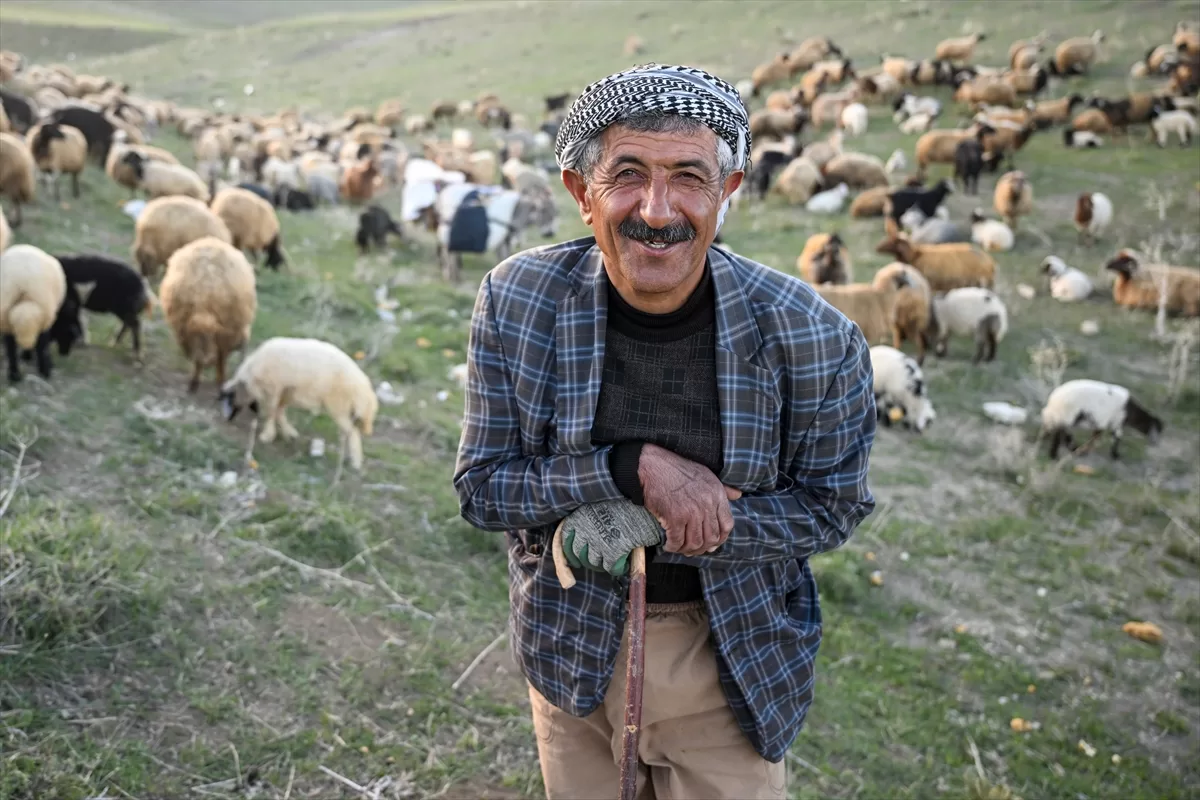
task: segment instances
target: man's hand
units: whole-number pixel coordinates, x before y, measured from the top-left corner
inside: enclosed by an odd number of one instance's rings
[[[665,550],[688,556],[702,555],[719,547],[733,530],[733,520],[729,502],[742,496],[739,490],[723,485],[714,473],[706,467],[653,444],[646,444],[641,451],[638,473],[643,489],[646,509],[658,519],[666,534]]]
[[[563,555],[572,568],[588,567],[605,570],[616,577],[627,573],[630,553],[638,547],[651,547],[662,543],[665,534],[654,517],[647,509],[628,500],[615,500],[583,505],[572,512],[562,523]]]

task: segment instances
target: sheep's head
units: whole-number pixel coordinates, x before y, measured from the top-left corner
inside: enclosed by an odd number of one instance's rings
[[[1138,260],[1131,252],[1123,249],[1112,259],[1105,265],[1105,269],[1113,271],[1127,278],[1131,277],[1138,270]]]
[[[1062,259],[1056,256],[1052,255],[1046,257],[1041,264],[1041,270],[1043,274],[1048,275],[1055,276],[1063,274],[1066,270],[1066,266]]]
[[[65,296],[49,332],[51,339],[57,344],[60,355],[64,356],[68,355],[74,343],[82,339],[83,335],[82,323],[80,318],[82,303],[74,285],[68,284]]]
[[[257,402],[246,390],[243,383],[235,379],[229,381],[222,387],[218,400],[221,405],[221,412],[226,421],[232,422],[243,407],[248,407],[251,412],[257,415],[259,409]]]
[[[984,214],[981,208],[975,208],[970,215],[970,223],[975,224],[985,220]]]
[[[144,177],[146,159],[139,153],[135,151],[131,151],[122,156],[122,162],[131,168],[139,181]]]
[[[59,124],[55,123],[46,123],[41,127],[30,146],[31,153],[36,160],[44,159],[48,154],[48,149],[51,141],[57,139],[66,139]]]

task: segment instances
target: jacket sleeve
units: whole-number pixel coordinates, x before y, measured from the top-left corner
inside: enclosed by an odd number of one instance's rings
[[[854,337],[819,410],[779,486],[770,493],[746,495],[730,504],[735,528],[721,548],[693,563],[730,566],[738,562],[764,562],[788,559],[806,559],[814,554],[835,549],[846,542],[858,524],[874,509],[875,501],[867,483],[868,461],[876,430],[873,373],[868,346],[856,326]]]
[[[497,323],[490,276],[483,280],[476,300],[469,333],[464,420],[453,480],[463,518],[477,528],[493,531],[507,531],[555,523],[580,505],[623,497],[609,471],[609,445],[584,455],[525,456],[521,444],[520,415],[513,369],[507,359]]]

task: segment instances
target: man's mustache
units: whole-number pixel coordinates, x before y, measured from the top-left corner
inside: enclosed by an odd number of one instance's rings
[[[685,219],[675,222],[662,228],[653,228],[639,217],[630,216],[623,221],[618,229],[619,234],[627,238],[641,242],[660,242],[670,244],[693,240],[696,236],[695,228]]]

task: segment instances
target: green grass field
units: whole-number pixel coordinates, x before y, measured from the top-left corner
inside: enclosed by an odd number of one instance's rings
[[[503,537],[472,530],[460,517],[450,481],[463,398],[446,371],[463,360],[476,284],[492,263],[468,256],[463,286],[441,282],[430,237],[417,230],[386,255],[355,256],[356,211],[344,207],[307,216],[281,214],[289,270],[259,273],[255,343],[276,335],[318,336],[362,357],[365,371],[403,393],[404,403],[382,406],[363,472],[331,485],[336,455],[310,458],[307,437],[337,438],[329,418],[292,414],[305,439],[255,446],[256,470],[244,463],[248,423],[220,420],[210,373],[196,396],[186,394],[188,370],[160,315],[147,326],[145,367],[134,368],[128,346],[110,347],[114,319],[91,318],[91,346],[58,359],[53,379],[0,388],[0,492],[16,488],[0,521],[0,798],[358,797],[330,772],[390,797],[543,797],[524,685],[502,642],[457,689],[451,687],[472,659],[505,631],[508,604]],[[1051,252],[1108,284],[1102,265],[1117,247],[1159,243],[1171,264],[1200,263],[1200,147],[1157,149],[1140,128],[1097,151],[1065,152],[1056,130],[1037,135],[1016,160],[1033,181],[1037,214],[1022,221],[1015,249],[996,258],[1011,325],[995,363],[973,368],[966,341],[924,365],[939,418],[923,436],[881,429],[871,461],[878,507],[843,550],[815,558],[825,623],[815,704],[788,760],[792,798],[1148,799],[1200,797],[1200,358],[1153,336],[1153,315],[1116,309],[1107,291],[1075,307],[1048,298],[1037,265]],[[1103,28],[1109,54],[1093,76],[1055,86],[1054,94],[1129,91],[1128,65],[1200,10],[1197,2],[813,2],[353,4],[338,19],[249,2],[235,24],[205,3],[94,3],[75,21],[57,3],[2,4],[3,47],[31,55],[127,81],[139,95],[264,112],[286,105],[331,112],[396,96],[420,112],[438,98],[469,99],[488,89],[535,121],[544,95],[572,89],[637,61],[689,62],[738,80],[773,53],[811,34],[829,34],[861,65],[874,65],[880,52],[929,55],[937,41],[971,26],[988,31],[978,60],[1002,64],[1010,41],[1047,29],[1055,41]],[[1090,377],[1124,383],[1168,424],[1156,446],[1131,433],[1118,463],[1102,448],[1080,458],[1093,475],[1047,461],[1033,422],[1014,429],[988,422],[980,404],[1003,399],[1036,411],[1058,378]],[[890,259],[873,251],[883,232],[879,220],[818,220],[775,199],[731,213],[724,237],[737,252],[789,272],[809,234],[840,229],[861,280]],[[43,191],[15,238],[55,252],[88,248],[128,258],[134,224],[118,207],[129,195],[89,166],[82,199],[59,209]],[[1079,246],[1070,218],[1075,195],[1089,189],[1112,196],[1118,217],[1102,244]],[[888,108],[873,107],[870,131],[850,146],[883,157],[916,141],[895,131]],[[1127,620],[1152,620],[1165,631],[1162,645],[1143,644],[1120,630]],[[994,177],[984,176],[979,197],[951,197],[955,218],[990,204]],[[560,191],[563,239],[586,233],[565,191]],[[373,294],[382,283],[399,303],[394,325],[380,320]],[[190,144],[165,131],[153,140],[191,161]],[[644,56],[621,54],[630,33],[646,40]],[[1084,319],[1101,323],[1096,337],[1079,333]],[[1023,734],[1009,727],[1016,716],[1036,724]],[[1016,293],[1020,282],[1039,288],[1033,300]],[[1180,340],[1196,323],[1168,323]],[[396,192],[380,201],[398,212]]]

